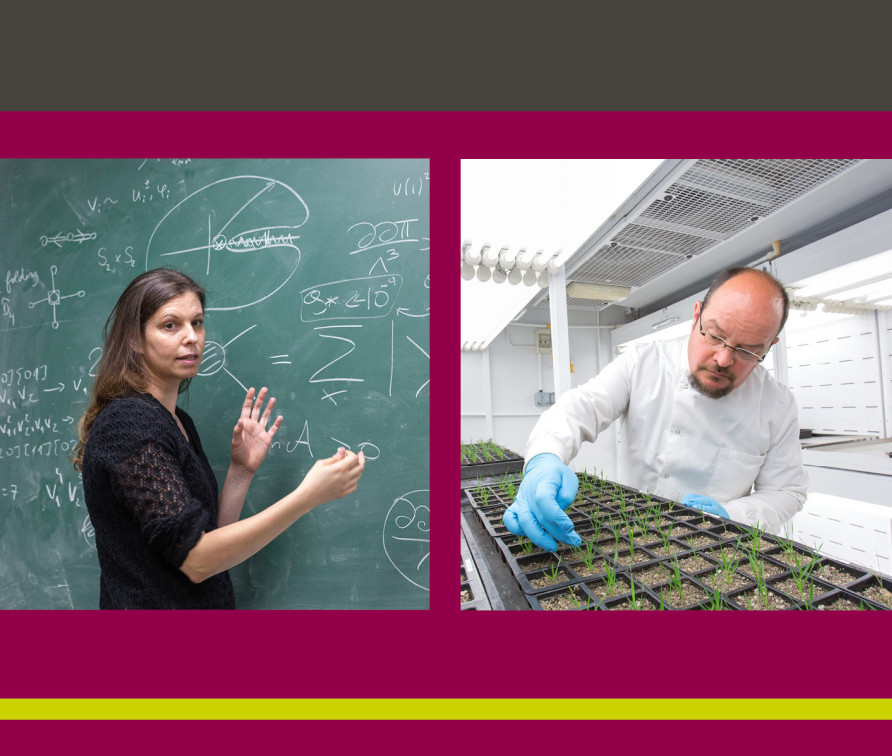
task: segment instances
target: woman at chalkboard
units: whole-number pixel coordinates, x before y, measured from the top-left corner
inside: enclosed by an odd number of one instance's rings
[[[280,415],[269,425],[276,399],[267,397],[267,388],[249,389],[233,432],[229,470],[220,493],[192,419],[175,402],[199,370],[205,342],[203,323],[205,291],[188,276],[170,269],[156,269],[136,277],[122,293],[106,324],[104,354],[94,381],[90,403],[79,424],[80,441],[72,456],[75,468],[81,470],[86,503],[95,532],[100,569],[100,608],[226,609],[236,607],[228,569],[249,558],[314,507],[354,492],[364,468],[364,457],[341,449],[330,458],[317,461],[297,488],[262,511],[244,519],[239,519],[249,486],[283,420]]]

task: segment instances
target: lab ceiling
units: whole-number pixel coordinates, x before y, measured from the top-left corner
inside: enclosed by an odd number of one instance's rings
[[[566,262],[567,281],[632,287],[630,297],[618,303],[593,299],[567,298],[568,309],[598,311],[612,305],[649,309],[705,287],[714,275],[727,266],[751,264],[770,253],[776,240],[786,252],[892,206],[892,161],[845,159],[703,159],[665,161]],[[548,290],[544,290],[533,299],[532,306],[548,307]]]

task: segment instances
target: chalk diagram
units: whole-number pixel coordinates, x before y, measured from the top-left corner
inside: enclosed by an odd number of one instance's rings
[[[429,489],[419,489],[401,495],[392,504],[386,515],[383,532],[383,543],[386,555],[393,566],[406,580],[425,591],[429,591],[429,579],[430,531]]]
[[[46,298],[44,299],[29,303],[29,309],[33,309],[38,304],[46,302],[52,306],[53,310],[53,318],[52,329],[59,329],[59,324],[56,315],[56,307],[61,304],[61,300],[73,297],[84,297],[86,293],[82,290],[73,294],[61,295],[60,290],[56,288],[55,281],[55,275],[58,271],[58,267],[54,265],[50,267],[51,277],[51,288]]]
[[[255,305],[271,296],[284,286],[296,272],[301,257],[297,242],[300,237],[295,233],[309,218],[309,207],[292,188],[277,180],[256,176],[236,176],[214,182],[191,194],[168,211],[152,232],[147,246],[146,269],[173,265],[200,281],[213,277],[216,303],[205,310],[226,311]]]
[[[258,324],[254,324],[246,329],[224,344],[213,341],[206,341],[198,376],[205,377],[212,376],[222,370],[232,378],[246,392],[248,390],[226,366],[226,349],[239,338],[253,329]]]

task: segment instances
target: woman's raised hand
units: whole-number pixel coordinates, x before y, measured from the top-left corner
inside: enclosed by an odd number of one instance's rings
[[[253,476],[267,455],[272,440],[282,423],[283,417],[279,415],[268,429],[267,426],[276,402],[275,397],[270,397],[265,409],[261,412],[267,396],[267,387],[262,387],[257,395],[253,387],[248,390],[239,419],[233,431],[231,455],[231,463],[242,468]]]

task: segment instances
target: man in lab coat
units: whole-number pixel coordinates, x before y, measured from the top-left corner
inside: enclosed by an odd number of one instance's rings
[[[621,419],[620,471],[624,484],[722,516],[777,532],[801,509],[807,494],[807,478],[802,465],[797,406],[792,393],[760,365],[785,324],[790,303],[782,285],[768,273],[748,268],[733,268],[718,274],[702,302],[696,302],[688,344],[648,343],[627,350],[586,383],[566,392],[540,418],[529,437],[524,475],[515,500],[505,513],[504,523],[515,535],[526,535],[542,549],[556,550],[560,541],[576,546],[582,543],[565,511],[575,498],[579,481],[566,464],[577,454],[583,441],[592,441],[615,420]]]

